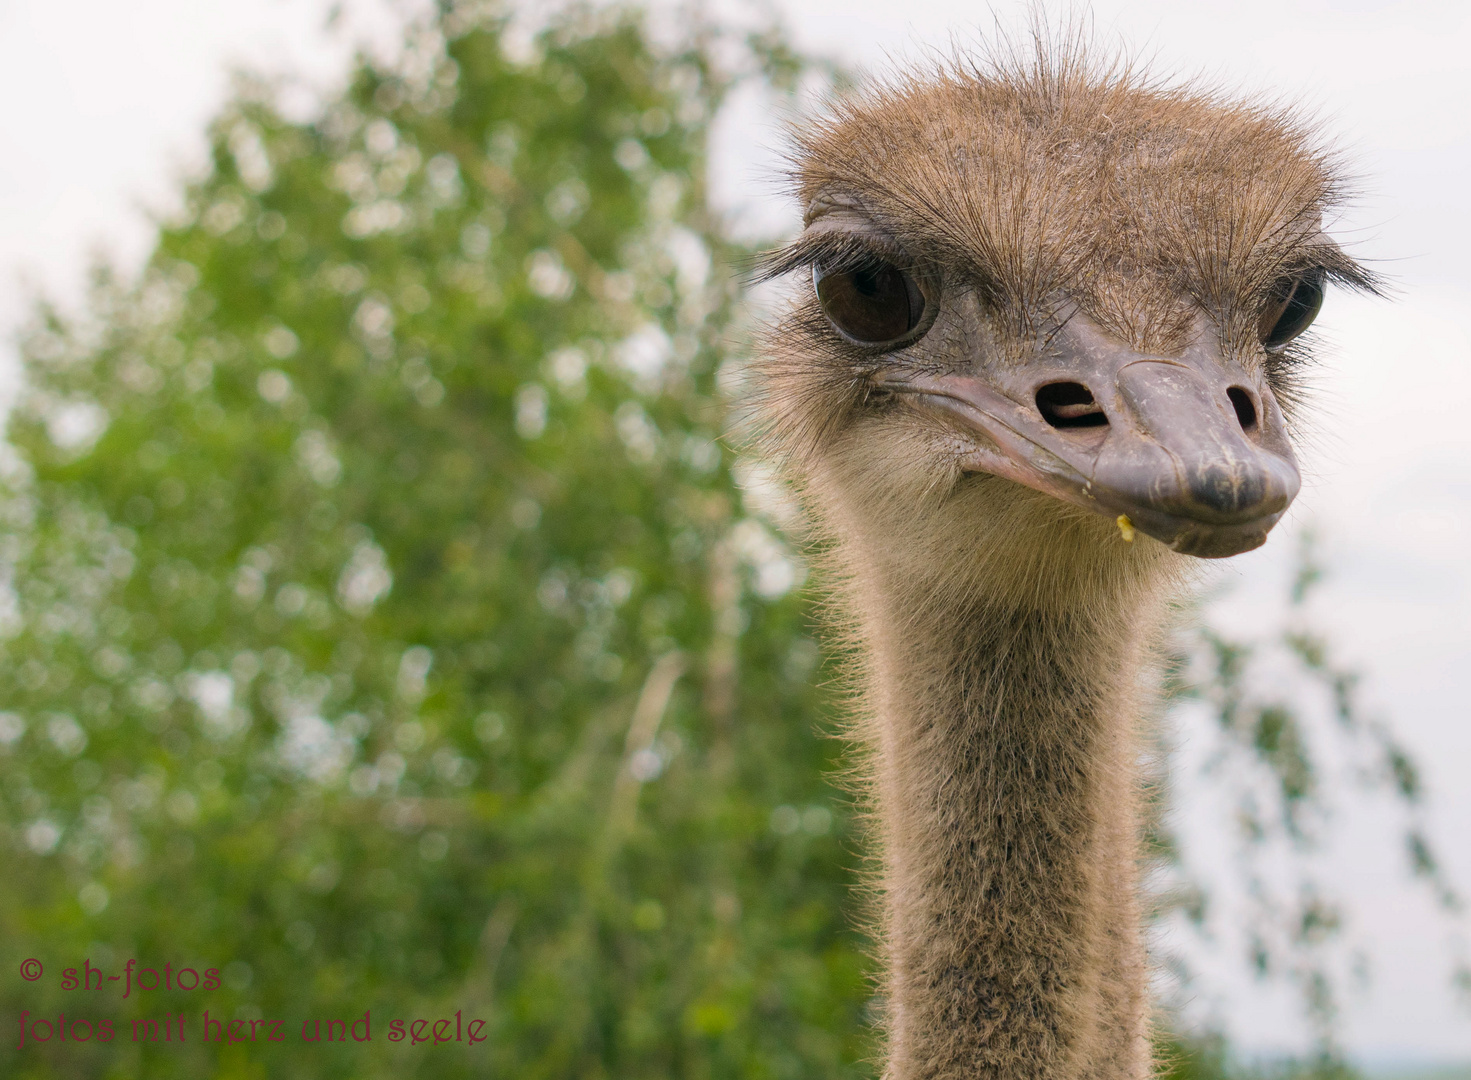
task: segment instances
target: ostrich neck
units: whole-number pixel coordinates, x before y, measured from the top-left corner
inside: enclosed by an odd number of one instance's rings
[[[1148,1075],[1146,974],[1137,897],[1136,721],[1142,709],[1137,688],[1156,609],[1138,589],[1088,598],[1086,608],[1038,610],[986,598],[984,588],[956,589],[970,600],[935,603],[939,591],[881,587],[860,604],[859,619],[868,650],[877,819],[884,850],[883,886],[890,1058],[887,1080],[950,1078],[1138,1080]]]

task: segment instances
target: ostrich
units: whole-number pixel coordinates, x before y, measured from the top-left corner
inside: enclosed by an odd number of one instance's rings
[[[842,102],[793,135],[793,179],[806,227],[791,245],[765,258],[759,277],[803,271],[786,312],[765,334],[752,405],[758,451],[775,460],[806,505],[816,555],[832,584],[838,636],[855,658],[856,712],[879,858],[875,876],[888,1078],[1142,1078],[1150,1073],[1148,974],[1141,929],[1139,732],[1158,643],[1199,558],[1222,558],[1260,546],[1301,486],[1286,421],[1298,401],[1306,330],[1330,281],[1372,291],[1375,279],[1323,233],[1323,215],[1345,196],[1336,160],[1289,110],[1150,80],[1124,64],[1097,64],[1079,44],[1046,45],[905,77]]]

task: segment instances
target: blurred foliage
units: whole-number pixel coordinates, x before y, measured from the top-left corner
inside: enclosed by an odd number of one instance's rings
[[[115,1019],[119,1040],[0,1049],[4,1076],[839,1076],[863,1072],[865,960],[847,914],[849,813],[824,780],[840,747],[816,731],[818,651],[792,587],[800,570],[768,528],[744,513],[714,401],[736,294],[727,251],[704,207],[706,125],[736,79],[791,83],[796,67],[775,41],[694,28],[683,47],[660,51],[630,15],[575,15],[512,50],[496,23],[453,13],[418,31],[393,71],[366,66],[317,123],[291,123],[249,89],[215,127],[212,175],[189,188],[184,218],[165,225],[141,283],[98,275],[86,317],[45,311],[23,344],[30,389],[12,421],[5,539],[15,598],[0,673],[10,880],[1,911],[6,971],[34,954],[50,973],[35,985],[5,980],[5,1010]],[[95,966],[219,967],[225,986],[215,993],[62,992],[57,976],[88,957]],[[417,1046],[386,1041],[388,1019],[455,1016],[488,1020],[485,1043]],[[222,1046],[199,1040],[204,1007],[215,1016],[285,1019],[288,1042]],[[358,1018],[372,1010],[373,1043],[301,1044],[303,1019]],[[190,1018],[185,1046],[132,1041],[128,1021],[180,1011]]]
[[[1199,619],[1187,620],[1176,638],[1166,691],[1177,721],[1160,727],[1162,771],[1155,789],[1152,842],[1159,860],[1157,918],[1180,916],[1202,928],[1210,921],[1211,891],[1192,876],[1189,858],[1167,828],[1170,784],[1214,785],[1234,823],[1237,842],[1233,872],[1242,910],[1238,927],[1216,927],[1239,941],[1247,966],[1261,979],[1282,979],[1296,987],[1315,1053],[1295,1066],[1303,1075],[1328,1076],[1345,1069],[1337,1042],[1341,987],[1364,980],[1369,959],[1345,931],[1345,909],[1321,876],[1313,856],[1331,836],[1333,815],[1345,796],[1397,804],[1407,872],[1427,887],[1435,906],[1451,925],[1463,916],[1463,903],[1443,873],[1426,834],[1418,769],[1387,723],[1366,709],[1359,690],[1361,675],[1339,661],[1309,612],[1312,593],[1325,577],[1313,532],[1301,532],[1283,617],[1256,620],[1268,629],[1244,638]],[[1169,742],[1181,724],[1207,748],[1200,774],[1185,776]],[[1185,1061],[1225,1063],[1225,1049],[1209,1041],[1181,1044]],[[1161,957],[1189,996],[1192,976],[1180,957]],[[1448,965],[1454,984],[1467,985],[1467,963],[1454,949]],[[1204,722],[1191,723],[1191,710]]]
[[[704,202],[707,128],[725,96],[744,79],[789,91],[807,67],[775,33],[744,35],[691,19],[681,45],[655,45],[631,14],[571,12],[531,39],[508,33],[502,17],[461,4],[416,28],[394,65],[360,64],[349,90],[311,123],[284,118],[269,88],[247,85],[213,129],[213,160],[137,282],[100,269],[82,314],[42,307],[23,342],[28,387],[11,421],[1,555],[10,580],[0,667],[0,819],[11,885],[0,897],[5,971],[34,955],[47,965],[41,981],[0,983],[5,1013],[114,1022],[113,1043],[0,1040],[0,1073],[18,1077],[834,1077],[871,1075],[866,945],[852,923],[857,841],[848,806],[831,785],[842,749],[818,728],[832,705],[801,601],[802,566],[747,498],[760,480],[722,445],[721,373],[741,333],[731,247]],[[1314,766],[1291,707],[1257,705],[1243,680],[1245,650],[1207,632],[1181,654],[1177,693],[1210,701],[1235,749],[1275,778],[1286,829],[1315,797]],[[218,968],[218,991],[62,990],[60,971],[86,962],[117,974],[131,958],[142,968]],[[485,1020],[482,1043],[389,1042],[389,1021]],[[1161,1046],[1172,1078],[1230,1072],[1223,1050],[1210,1042]],[[202,1011],[219,1019],[284,1021],[285,1042],[206,1042]],[[1345,696],[1345,730],[1379,732],[1358,722],[1349,679],[1307,635],[1295,655]],[[359,1020],[371,1010],[373,1042],[302,1043],[302,1023]],[[185,1043],[133,1040],[132,1021],[184,1014]],[[1398,750],[1389,771],[1406,799],[1417,791],[1412,764]]]
[[[1324,1052],[1305,1059],[1287,1059],[1264,1064],[1241,1062],[1232,1056],[1224,1040],[1218,1034],[1192,1037],[1170,1034],[1157,1039],[1156,1059],[1159,1064],[1159,1080],[1354,1080],[1359,1074],[1334,1054]]]

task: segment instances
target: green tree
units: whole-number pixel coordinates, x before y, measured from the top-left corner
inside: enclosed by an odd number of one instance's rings
[[[29,389],[12,421],[5,539],[13,589],[0,681],[10,887],[0,908],[8,970],[33,955],[47,965],[41,982],[5,981],[5,1013],[114,1022],[116,1041],[4,1042],[5,1076],[840,1076],[864,1072],[865,961],[847,912],[849,812],[826,782],[840,748],[818,732],[817,650],[792,587],[798,567],[734,484],[715,383],[732,329],[735,275],[703,196],[705,129],[727,90],[742,77],[789,84],[799,67],[774,41],[695,30],[678,50],[657,50],[631,15],[570,15],[537,37],[533,56],[506,56],[499,23],[450,12],[417,30],[400,66],[362,68],[317,123],[291,123],[250,87],[214,126],[212,174],[194,185],[136,284],[99,271],[84,315],[44,310],[23,343]],[[119,974],[130,957],[142,968],[219,969],[218,991],[63,991],[60,971],[85,962]],[[483,1019],[483,1043],[390,1042],[390,1020]],[[283,1021],[285,1042],[206,1041],[203,1012],[216,1019]],[[132,1020],[184,1015],[185,1043],[133,1040]],[[372,1043],[328,1038],[328,1020],[360,1021],[370,1010]]]

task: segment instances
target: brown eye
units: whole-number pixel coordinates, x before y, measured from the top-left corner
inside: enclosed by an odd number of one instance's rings
[[[1311,271],[1302,275],[1284,279],[1275,286],[1261,315],[1259,323],[1259,335],[1265,347],[1270,351],[1278,351],[1308,328],[1320,310],[1323,300],[1322,275],[1320,271]]]
[[[813,266],[813,281],[822,309],[830,321],[842,334],[861,344],[876,345],[895,341],[903,337],[917,326],[925,310],[925,298],[911,275],[889,263],[876,260],[854,269],[829,271],[819,265]]]

